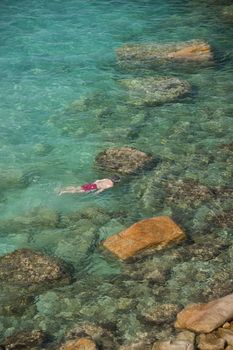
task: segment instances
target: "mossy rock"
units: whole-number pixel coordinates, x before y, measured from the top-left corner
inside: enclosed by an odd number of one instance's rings
[[[155,43],[141,44],[126,44],[116,50],[118,61],[118,63],[122,66],[132,65],[130,66],[145,64],[153,65],[157,64],[158,65],[165,63],[192,63],[205,64],[213,61],[213,53],[211,48],[209,44],[203,41],[199,40],[190,40],[192,41],[181,42],[177,42],[162,44]]]
[[[38,252],[33,251],[29,249],[20,249],[15,251],[0,258],[0,279],[1,283],[12,283],[15,285],[23,286],[27,285],[28,286],[38,284],[49,283],[68,278],[68,274],[65,270],[61,263],[54,259],[50,257],[44,255]]]
[[[132,174],[140,170],[145,169],[151,168],[157,161],[150,155],[131,147],[120,147],[118,148],[110,148],[105,150],[97,155],[95,161],[96,166],[107,171],[115,172],[121,174],[127,175],[128,174]]]
[[[190,84],[186,81],[173,77],[150,77],[146,78],[126,79],[121,81],[122,85],[128,89],[129,93],[129,103],[131,103],[138,106],[143,105],[148,105],[153,106],[175,101],[189,93],[191,90]]]

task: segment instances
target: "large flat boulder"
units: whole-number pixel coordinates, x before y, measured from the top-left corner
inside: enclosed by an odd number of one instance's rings
[[[207,63],[213,61],[213,53],[211,48],[209,44],[203,41],[199,40],[190,40],[192,41],[172,43],[162,44],[153,43],[147,44],[128,44],[124,45],[116,50],[117,56],[119,63],[125,62],[136,63],[151,63],[149,64],[168,62],[186,62]]]
[[[113,171],[125,175],[134,173],[145,168],[151,167],[155,161],[152,156],[145,153],[141,151],[131,147],[119,147],[117,148],[110,148],[103,151],[99,153],[96,157],[95,162],[97,167],[105,170],[106,171]]]
[[[103,242],[103,246],[106,248],[119,258],[124,260],[133,256],[149,248],[153,247],[157,249],[161,249],[172,243],[181,241],[181,240],[185,239],[185,234],[177,224],[170,218],[166,216],[161,216],[147,219],[140,221],[134,224],[127,229],[117,234],[113,235],[109,237]]]
[[[142,105],[146,105],[153,106],[175,101],[180,98],[184,96],[191,91],[191,86],[187,81],[179,79],[175,77],[147,77],[145,78],[125,79],[121,81],[122,85],[128,89],[129,93],[129,103],[138,106]]]
[[[214,300],[206,304],[195,304],[188,306],[177,315],[177,319],[175,325],[178,328],[184,329],[188,329],[198,333],[209,333],[215,329],[223,325],[225,322],[233,319],[233,294],[230,294],[222,298]]]

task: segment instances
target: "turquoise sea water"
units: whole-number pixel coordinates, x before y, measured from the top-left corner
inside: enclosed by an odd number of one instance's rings
[[[39,328],[51,334],[55,341],[61,339],[66,331],[74,325],[89,322],[114,325],[115,333],[121,343],[144,338],[154,329],[140,318],[146,309],[162,302],[196,302],[211,285],[213,277],[223,264],[228,267],[230,259],[223,262],[201,261],[193,262],[169,260],[170,252],[149,261],[156,266],[163,261],[169,268],[169,276],[163,283],[167,288],[156,298],[156,285],[136,278],[130,280],[131,268],[105,255],[99,247],[100,240],[143,218],[164,214],[172,216],[185,229],[190,240],[206,235],[209,241],[211,234],[231,246],[231,199],[223,190],[232,187],[232,94],[233,58],[232,25],[222,14],[223,5],[213,1],[109,1],[53,0],[21,1],[5,0],[0,3],[0,123],[0,192],[0,256],[25,246],[62,259],[73,267],[73,283],[63,288],[52,288],[36,296],[27,308],[0,315],[0,333],[3,338],[20,330]],[[207,67],[197,66],[125,69],[117,64],[115,49],[127,43],[163,43],[184,41],[194,39],[204,40],[214,48],[215,62]],[[104,149],[124,145],[132,146],[155,155],[161,160],[154,170],[124,179],[116,188],[98,196],[56,196],[56,188],[88,182],[109,174],[94,168],[95,156]],[[192,93],[184,99],[156,107],[129,107],[119,80],[147,75],[168,75],[187,80],[192,86]],[[206,198],[193,205],[193,199],[187,193],[180,198],[167,199],[166,194],[167,185],[187,180],[224,192],[223,197]],[[192,269],[204,274],[189,290],[190,281],[183,281],[181,275],[187,276]],[[2,306],[11,304],[14,296],[8,297],[2,292]],[[226,214],[230,224],[215,224]],[[165,326],[157,325],[157,333],[162,332]],[[131,269],[146,269],[145,264]],[[180,287],[183,291],[180,297],[176,293]],[[69,218],[72,212],[79,220]],[[227,278],[232,279],[230,266]],[[129,276],[120,283],[122,275]],[[95,213],[86,215],[88,210]],[[53,221],[55,214],[59,219]]]

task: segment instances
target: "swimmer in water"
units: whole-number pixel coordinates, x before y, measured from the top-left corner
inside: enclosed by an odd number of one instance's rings
[[[60,195],[70,193],[68,194],[82,193],[96,191],[95,193],[98,194],[102,192],[107,189],[111,188],[117,183],[120,181],[120,177],[116,175],[109,179],[103,179],[94,181],[96,182],[90,183],[89,183],[76,187],[73,186],[65,187],[59,190],[58,194]]]

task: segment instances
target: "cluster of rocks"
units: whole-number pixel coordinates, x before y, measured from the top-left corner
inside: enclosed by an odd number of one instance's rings
[[[134,343],[119,345],[114,339],[111,333],[100,327],[87,325],[73,329],[65,338],[64,342],[58,345],[51,343],[51,349],[58,350],[98,350],[102,349],[137,350],[233,350],[233,312],[231,305],[233,298],[232,294],[223,298],[204,304],[188,306],[179,313],[181,306],[173,303],[162,305],[141,314],[145,320],[154,324],[162,324],[173,321],[176,316],[175,328],[185,330],[177,334],[172,340],[160,341],[143,341],[139,340]],[[179,243],[187,238],[183,230],[171,217],[163,215],[142,220],[119,232],[114,234],[103,240],[102,245],[107,251],[124,261],[137,257],[142,257],[168,247],[172,244]],[[23,288],[28,287],[32,293],[37,292],[42,284],[45,289],[53,284],[62,285],[70,282],[70,274],[68,270],[61,262],[37,252],[25,248],[6,255],[0,258],[0,280],[6,289],[8,284]],[[167,64],[187,64],[208,65],[213,63],[213,53],[209,44],[201,40],[163,45],[156,44],[138,45],[125,45],[117,50],[118,61],[121,66],[128,66],[147,65],[152,66]],[[191,92],[191,87],[188,82],[174,77],[166,77],[156,76],[130,79],[124,79],[120,83],[129,90],[128,103],[136,107],[145,105],[152,106],[175,101]],[[131,147],[126,146],[105,149],[96,156],[95,165],[98,169],[102,169],[106,172],[127,175],[131,175],[146,169],[151,169],[159,162],[153,156]],[[207,199],[216,195],[217,190],[213,190],[193,182],[180,180],[166,185],[166,200],[171,203],[182,201],[186,198],[186,204],[191,205],[198,205]],[[7,337],[0,346],[3,350],[18,349],[40,349],[48,336],[40,330],[35,330],[31,332],[22,332],[11,337]],[[45,213],[42,221],[46,227],[66,227],[69,218],[72,222],[78,219],[85,221],[87,217],[62,218],[52,214]],[[36,226],[42,213],[38,214],[26,218],[2,223],[5,233],[12,229],[12,224],[23,229],[29,225]],[[212,249],[209,253],[203,252],[203,246],[197,243],[188,249],[192,256],[204,256],[203,261],[214,257],[219,253]],[[159,284],[165,282],[166,267],[149,272],[146,277],[148,281],[155,281]],[[21,175],[9,179],[8,185],[19,183],[25,178]],[[96,112],[99,118],[104,119],[111,111],[101,111]],[[95,234],[90,227],[87,231],[91,242],[95,242]],[[232,212],[223,220],[232,223]],[[67,248],[67,256],[74,248],[74,244]],[[39,147],[37,151],[43,155],[46,150]],[[88,109],[88,104],[74,107]],[[81,245],[80,240],[76,240],[77,247]],[[90,244],[84,248],[86,253],[90,247]],[[179,251],[176,256],[170,258],[179,259]],[[77,235],[76,225],[72,232]],[[59,246],[55,252],[59,255]],[[215,220],[222,219],[215,216]]]
[[[123,350],[214,350],[233,350],[233,308],[232,310],[233,293],[222,298],[214,300],[206,304],[195,304],[189,305],[177,314],[175,323],[176,333],[172,339],[164,341],[156,341],[151,343],[144,341],[121,345],[115,342],[110,332],[101,327],[90,324],[83,325],[82,327],[76,327],[72,329],[66,334],[65,341],[60,345],[51,344],[50,349],[57,350],[98,350],[102,349]],[[17,334],[13,337],[9,337],[0,345],[2,349],[6,350],[15,349],[37,349],[46,339],[46,334],[38,329],[31,332],[22,332]],[[166,310],[161,310],[165,318],[166,316]],[[173,312],[178,311],[173,308]]]

